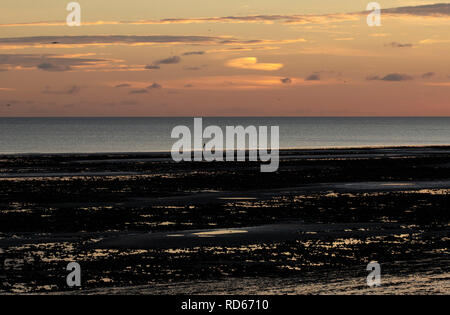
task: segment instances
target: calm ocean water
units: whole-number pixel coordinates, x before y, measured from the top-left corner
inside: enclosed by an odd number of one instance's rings
[[[0,118],[0,153],[81,153],[104,152],[136,152],[169,151],[175,140],[170,138],[172,128],[179,125],[193,126],[193,118]],[[224,126],[231,125],[280,126],[280,148],[287,148],[359,147],[366,146],[422,145],[450,145],[450,117],[436,118],[323,118],[280,118],[242,117],[240,118],[205,118],[202,124]]]

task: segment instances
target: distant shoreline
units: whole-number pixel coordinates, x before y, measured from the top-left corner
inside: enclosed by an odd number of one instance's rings
[[[54,119],[52,118],[61,119],[103,119],[101,118],[110,119],[134,119],[139,118],[146,119],[151,118],[156,119],[160,119],[185,118],[190,119],[195,117],[212,118],[279,118],[409,118],[450,118],[450,116],[427,116],[423,115],[419,116],[355,116],[291,116],[275,116],[271,115],[263,116],[209,116],[196,115],[192,116],[1,116],[0,119]]]

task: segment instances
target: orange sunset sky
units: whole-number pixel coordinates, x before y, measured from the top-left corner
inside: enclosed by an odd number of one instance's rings
[[[0,117],[32,116],[450,116],[450,4],[431,1],[386,0],[377,2],[382,6],[381,26],[369,27],[366,21],[368,0],[151,0],[108,1],[104,0],[79,0],[82,26],[69,27],[66,23],[68,0],[1,0],[0,5]]]

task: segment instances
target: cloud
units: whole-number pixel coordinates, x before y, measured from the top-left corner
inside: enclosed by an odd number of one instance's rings
[[[283,78],[279,80],[284,84],[290,84],[292,83],[292,79],[287,77],[288,78]]]
[[[198,55],[203,55],[207,52],[203,51],[193,51],[189,52],[186,52],[181,55],[185,56]]]
[[[197,45],[230,45],[239,46],[288,44],[302,42],[306,42],[304,38],[276,40],[257,39],[243,40],[227,36],[181,36],[159,35],[148,36],[132,35],[94,35],[90,36],[39,36],[27,37],[5,38],[0,38],[0,49],[22,49],[30,47],[37,48],[48,48],[52,49],[59,48],[78,48],[94,46],[101,47],[113,45],[134,46],[157,45],[157,44],[166,45],[190,44]]]
[[[240,58],[229,60],[226,64],[226,66],[235,68],[244,69],[256,70],[269,71],[275,71],[280,69],[285,65],[278,63],[258,63],[258,59],[255,57],[243,57],[245,58]]]
[[[381,13],[385,13],[395,15],[405,15],[420,16],[435,17],[450,16],[450,3],[438,3],[438,4],[411,6],[393,8],[383,9]]]
[[[53,71],[57,72],[62,71],[67,71],[71,70],[70,66],[58,65],[53,64],[48,62],[45,62],[38,65],[37,66],[38,69],[46,71]]]
[[[433,72],[426,72],[428,73],[424,73],[421,77],[424,79],[428,79],[431,78],[435,76],[435,73]]]
[[[87,46],[127,45],[132,46],[138,45],[167,44],[173,43],[174,44],[182,43],[187,44],[213,44],[224,40],[224,37],[198,36],[184,36],[154,35],[145,36],[137,35],[95,35],[89,36],[38,36],[24,37],[0,38],[0,47],[5,49],[29,47],[29,46],[43,48],[64,48],[72,46],[82,47]]]
[[[310,75],[306,78],[304,79],[307,81],[320,81],[320,75],[316,73]]]
[[[164,86],[170,89],[188,89],[203,90],[226,91],[241,90],[284,89],[288,89],[292,87],[303,86],[330,85],[343,84],[335,80],[333,81],[307,81],[301,78],[295,77],[290,77],[292,83],[288,84],[282,82],[285,77],[278,76],[258,75],[241,75],[209,76],[190,78],[188,84],[185,78],[170,80],[164,82]]]
[[[66,89],[60,90],[52,90],[51,87],[47,86],[45,88],[42,92],[44,94],[64,95],[70,95],[79,93],[81,89],[77,86],[75,85]]]
[[[148,93],[148,90],[144,89],[136,89],[138,90],[133,90],[128,93],[130,94],[144,94]]]
[[[110,64],[116,61],[115,60],[105,59],[82,58],[82,55],[67,55],[47,54],[43,55],[37,54],[0,54],[0,66],[5,67],[8,69],[13,69],[17,68],[19,69],[34,68],[45,71],[67,71],[84,68],[96,67],[100,65]]]
[[[396,82],[412,80],[413,78],[414,77],[405,74],[393,73],[392,73],[383,77],[375,76],[370,76],[366,79],[370,81],[375,80],[385,81]]]
[[[353,21],[358,20],[360,16],[366,16],[368,11],[361,11],[359,12],[342,13],[320,14],[304,14],[282,15],[261,15],[239,16],[212,17],[204,18],[182,19],[164,19],[157,21],[153,21],[153,23],[168,24],[188,24],[211,23],[257,23],[272,24],[276,22],[280,22],[286,24],[322,24],[340,22]],[[450,3],[413,6],[399,7],[382,9],[382,13],[385,17],[392,16],[397,17],[402,16],[416,16],[439,17],[446,17],[450,16]],[[150,20],[146,22],[152,23]]]
[[[164,65],[177,64],[181,62],[181,58],[178,56],[173,56],[171,57],[155,61],[152,65],[147,65],[145,68],[145,69],[150,70],[156,70],[160,69],[160,65]]]
[[[339,41],[352,41],[356,39],[352,37],[344,37],[342,38],[335,38],[332,40]]]
[[[124,88],[131,87],[131,85],[126,83],[122,84],[120,84],[115,86],[115,88]]]
[[[426,40],[422,40],[418,43],[423,44],[435,44],[450,43],[450,40],[448,39],[424,39]]]
[[[391,42],[391,43],[384,45],[387,46],[397,48],[411,48],[415,45],[408,43],[404,44],[396,42]]]
[[[161,85],[157,83],[153,83],[153,84],[147,87],[147,89],[161,89],[162,87]]]
[[[160,66],[154,65],[147,65],[145,68],[145,69],[150,70],[156,70],[160,69]]]
[[[171,57],[155,61],[154,64],[154,65],[169,64],[177,64],[181,62],[181,58],[178,56],[173,56]]]
[[[325,19],[329,22],[336,21],[356,20],[352,15],[356,15],[356,13],[352,14],[340,14],[318,15],[261,15],[239,16],[212,17],[198,18],[171,18],[156,20],[123,21],[105,21],[83,22],[83,26],[112,25],[156,25],[179,24],[192,24],[215,23],[235,23],[239,24],[244,23],[255,23],[272,24],[279,22],[287,24],[294,23],[302,24],[319,23]],[[42,26],[66,26],[66,23],[62,22],[32,22],[30,23],[18,23],[0,24],[0,27],[9,27]]]
[[[258,51],[265,50],[279,50],[280,48],[281,47],[271,46],[243,46],[239,47],[228,47],[212,49],[207,52],[214,53],[234,52],[251,51],[255,51],[260,50]]]
[[[242,40],[236,39],[228,38],[220,41],[219,44],[232,45],[242,45],[246,46],[253,45],[270,45],[277,44],[275,45],[284,44],[289,44],[303,42],[307,42],[307,40],[303,38],[292,39],[276,40],[259,39],[247,40]]]
[[[201,67],[185,67],[182,69],[192,71],[196,71],[201,70]]]
[[[360,12],[320,14],[302,14],[280,15],[259,15],[237,16],[210,17],[198,18],[170,18],[155,20],[121,21],[93,21],[95,22],[84,21],[83,25],[87,26],[108,25],[155,25],[178,24],[224,23],[251,23],[274,24],[274,23],[307,25],[308,24],[325,24],[360,20],[361,16],[366,16],[368,11],[358,11]],[[399,18],[403,17],[407,18],[413,16],[417,17],[438,18],[448,18],[450,15],[450,3],[440,3],[436,4],[398,7],[382,9],[383,18],[390,17]],[[53,26],[66,26],[66,22],[61,21],[21,23],[12,23],[0,24],[0,27]],[[60,44],[57,40],[47,42]]]

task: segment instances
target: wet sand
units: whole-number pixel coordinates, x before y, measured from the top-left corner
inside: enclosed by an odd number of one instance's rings
[[[121,236],[114,238],[101,241],[95,244],[94,248],[108,249],[112,248],[117,249],[159,249],[182,248],[192,248],[204,246],[214,247],[225,246],[229,247],[263,243],[292,241],[299,239],[308,239],[332,237],[339,238],[344,238],[349,235],[354,236],[356,235],[361,236],[393,235],[401,233],[412,233],[411,229],[402,229],[399,224],[363,224],[359,223],[355,224],[350,223],[338,224],[306,224],[298,222],[289,222],[291,223],[265,225],[240,228],[218,229],[189,230],[169,232],[149,233],[134,235]]]
[[[397,262],[394,269],[397,274],[385,274],[382,278],[380,286],[368,287],[364,277],[358,274],[365,266],[352,267],[347,270],[342,270],[338,272],[306,273],[301,276],[277,278],[270,277],[250,278],[233,278],[235,279],[184,282],[173,284],[156,283],[142,286],[135,286],[119,288],[102,288],[84,291],[83,294],[93,295],[97,294],[120,295],[165,295],[169,294],[178,295],[412,295],[447,295],[450,291],[450,273],[437,270],[424,272],[419,269],[424,265],[428,268],[434,263],[426,260],[416,262],[415,266],[408,262]],[[420,270],[403,274],[397,269],[407,270],[412,268]],[[58,294],[80,294],[80,292],[66,291]],[[440,264],[450,264],[450,260],[443,260]],[[392,267],[388,264],[387,268]]]
[[[280,170],[276,173],[259,173],[259,163],[248,162],[220,163],[173,163],[167,153],[102,154],[8,155],[0,156],[0,260],[7,261],[0,270],[0,293],[67,293],[65,265],[74,260],[82,265],[84,282],[81,290],[69,291],[76,294],[115,293],[179,294],[184,293],[321,294],[374,293],[365,286],[365,265],[374,259],[386,267],[386,282],[393,285],[377,290],[379,294],[425,294],[448,293],[449,257],[449,237],[450,147],[405,147],[393,148],[283,150],[280,157]],[[322,275],[339,274],[339,281]]]

